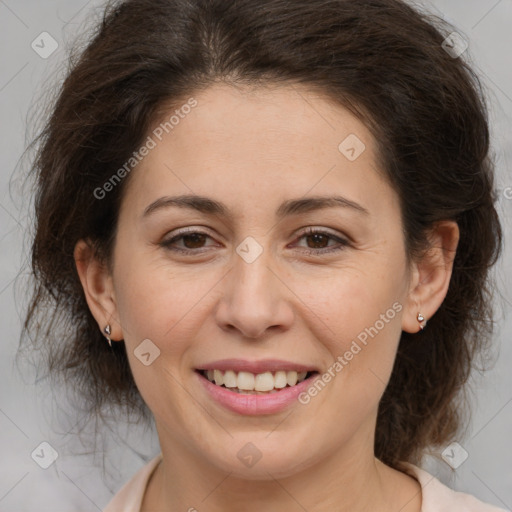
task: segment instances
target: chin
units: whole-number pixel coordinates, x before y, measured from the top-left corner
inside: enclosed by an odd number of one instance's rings
[[[274,478],[284,478],[289,477],[313,465],[315,461],[304,453],[304,443],[287,444],[277,436],[273,441],[265,438],[269,432],[265,432],[260,436],[245,436],[240,440],[234,440],[229,447],[219,447],[218,453],[210,453],[211,463],[223,472],[230,473],[232,477],[250,480],[268,480]]]

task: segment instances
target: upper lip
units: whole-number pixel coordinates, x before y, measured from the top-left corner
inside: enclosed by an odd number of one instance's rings
[[[223,371],[232,370],[236,372],[244,371],[255,374],[259,374],[267,372],[275,372],[281,370],[287,371],[308,372],[318,371],[315,367],[289,361],[274,359],[266,359],[257,361],[253,361],[241,359],[224,359],[201,365],[196,369],[201,370],[215,370],[215,369]]]

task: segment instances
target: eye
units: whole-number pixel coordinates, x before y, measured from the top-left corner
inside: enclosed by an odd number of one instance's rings
[[[306,254],[311,255],[321,255],[342,250],[349,245],[348,241],[325,230],[309,227],[300,234],[298,240],[304,239],[306,242]],[[205,252],[209,246],[205,246],[206,241],[212,238],[207,232],[199,231],[195,228],[190,228],[176,234],[176,235],[167,240],[162,241],[159,245],[169,250],[183,254],[199,254]],[[334,245],[329,245],[330,242],[334,242]]]
[[[319,255],[338,251],[342,250],[349,245],[348,241],[327,231],[317,228],[307,227],[299,237],[299,240],[305,238],[307,246],[307,254],[315,255]],[[330,241],[335,242],[335,245],[328,246]]]
[[[204,232],[193,229],[182,231],[171,238],[163,241],[159,245],[169,250],[179,252],[183,254],[197,254],[205,251],[198,250],[200,249],[204,249],[204,243],[209,238],[211,239],[210,235]],[[183,245],[180,247],[175,246],[179,241]]]

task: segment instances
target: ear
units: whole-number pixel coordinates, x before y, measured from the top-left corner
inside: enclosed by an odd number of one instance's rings
[[[411,267],[412,276],[410,282],[409,292],[404,313],[402,317],[402,330],[412,333],[420,331],[420,323],[417,318],[418,313],[422,314],[427,321],[432,317],[441,305],[446,295],[448,290],[460,234],[457,222],[450,220],[437,222],[429,233],[430,247],[419,261],[412,263]]]
[[[96,320],[99,328],[102,333],[105,326],[110,323],[112,331],[110,337],[113,341],[123,339],[122,329],[118,318],[118,314],[113,285],[112,278],[105,263],[99,261],[92,246],[88,241],[81,240],[75,245],[74,252],[74,259],[89,309]]]

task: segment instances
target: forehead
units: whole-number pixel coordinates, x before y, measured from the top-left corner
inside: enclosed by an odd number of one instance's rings
[[[384,184],[377,172],[377,157],[374,139],[365,125],[348,110],[317,92],[300,85],[253,87],[216,84],[182,101],[185,106],[192,98],[196,106],[181,110],[176,103],[151,128],[147,135],[154,141],[154,146],[134,170],[127,194],[132,196],[136,191],[137,209],[141,213],[150,201],[168,190],[174,193],[207,195],[214,190],[224,196],[229,195],[233,201],[243,202],[253,196],[270,198],[276,189],[299,197],[311,190],[315,195],[328,193],[341,186],[353,200],[364,202],[364,192],[371,202],[372,184],[381,189]],[[169,122],[175,112],[173,123]]]
[[[324,145],[334,142],[336,150],[338,138],[346,132],[353,130],[371,147],[373,139],[364,124],[340,104],[334,102],[324,94],[300,85],[232,86],[227,84],[216,84],[192,96],[198,104],[178,121],[179,125],[171,128],[172,133],[180,132],[185,136],[188,128],[192,128],[204,141],[214,140],[217,144],[223,142],[227,144],[243,140],[244,146],[257,143],[267,150],[285,151],[289,145],[299,149],[307,140],[318,143],[320,138],[325,140]],[[155,124],[155,128],[166,124],[177,105],[177,111],[186,104],[186,99],[177,102]]]

